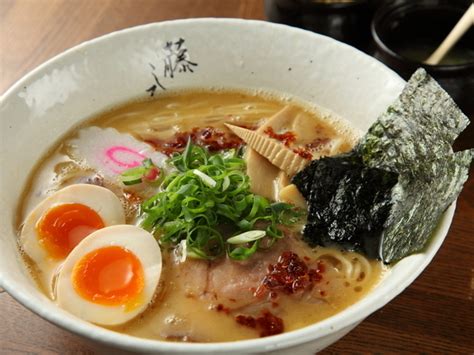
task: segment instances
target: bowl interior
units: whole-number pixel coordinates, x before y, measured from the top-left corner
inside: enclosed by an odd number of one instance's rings
[[[19,255],[16,243],[15,213],[28,176],[35,163],[59,137],[83,119],[125,101],[165,90],[206,87],[241,88],[281,92],[319,105],[346,119],[356,128],[365,131],[382,111],[397,97],[405,82],[385,66],[353,48],[323,36],[284,26],[255,21],[220,19],[196,19],[175,21],[147,25],[111,34],[78,46],[44,64],[19,81],[0,99],[1,127],[1,201],[6,208],[1,209],[0,240],[0,284],[19,301],[39,315],[63,327],[90,338],[127,348],[143,351],[248,352],[282,348],[311,341],[341,331],[358,322],[393,298],[413,281],[430,261],[443,241],[452,218],[454,206],[446,213],[432,242],[425,253],[409,257],[395,265],[392,271],[374,291],[361,301],[335,316],[307,328],[273,337],[223,344],[179,344],[140,339],[112,332],[79,320],[58,308],[35,287]]]

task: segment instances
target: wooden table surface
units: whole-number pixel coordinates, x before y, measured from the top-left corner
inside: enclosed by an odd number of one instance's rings
[[[324,351],[325,354],[356,353],[439,353],[473,354],[474,350],[474,179],[471,168],[471,175],[458,201],[458,207],[447,239],[432,263],[413,284],[391,303],[371,316],[347,336]],[[84,41],[116,30],[147,23],[171,19],[194,17],[235,17],[257,19],[264,19],[263,0],[50,0],[0,0],[0,94],[4,93],[16,80],[49,58]],[[47,322],[24,308],[0,289],[0,353],[91,353],[110,353],[112,349],[99,345],[67,332]],[[459,139],[457,147],[467,148],[474,145],[473,127]]]

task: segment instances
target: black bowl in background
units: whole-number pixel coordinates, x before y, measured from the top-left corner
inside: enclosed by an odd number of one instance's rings
[[[266,16],[269,21],[293,26],[306,29],[332,37],[340,41],[348,43],[362,50],[367,50],[367,45],[371,41],[370,29],[370,23],[373,13],[373,9],[372,4],[375,0],[359,0],[327,2],[323,0],[265,0],[265,12]]]
[[[375,45],[375,51],[374,56],[396,71],[407,80],[418,67],[424,67],[453,98],[462,110],[470,117],[474,118],[474,28],[471,27],[452,50],[459,57],[454,59],[457,63],[448,65],[429,65],[422,63],[448,34],[473,1],[467,0],[397,0],[388,2],[378,8],[374,16],[371,26],[371,30]]]

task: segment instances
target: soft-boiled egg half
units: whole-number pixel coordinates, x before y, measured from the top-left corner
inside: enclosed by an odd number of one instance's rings
[[[59,274],[56,290],[57,302],[62,308],[87,321],[102,325],[117,325],[127,322],[142,312],[151,301],[157,287],[161,272],[162,265],[161,252],[158,243],[150,233],[138,227],[131,225],[117,225],[98,230],[80,242],[69,255],[63,265]]]
[[[41,284],[50,295],[54,297],[52,287],[53,279],[62,263],[69,254],[80,241],[96,230],[112,225],[125,223],[125,214],[121,203],[117,196],[108,189],[94,185],[82,184],[77,184],[69,186],[58,191],[41,202],[27,217],[23,225],[20,236],[20,243],[23,250],[34,263],[39,272]]]

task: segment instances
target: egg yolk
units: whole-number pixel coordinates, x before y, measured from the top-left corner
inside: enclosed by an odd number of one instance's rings
[[[95,250],[87,254],[79,260],[73,268],[72,279],[73,286],[77,293],[83,298],[94,303],[111,306],[122,305],[128,305],[136,301],[140,295],[144,287],[144,274],[142,265],[140,261],[132,252],[125,248],[118,246],[110,246]]]
[[[36,227],[39,239],[50,255],[54,258],[61,259],[65,258],[80,241],[96,230],[103,228],[104,224],[100,216],[92,209],[86,205],[75,203],[70,204],[64,204],[53,207],[46,212],[39,221]]]

